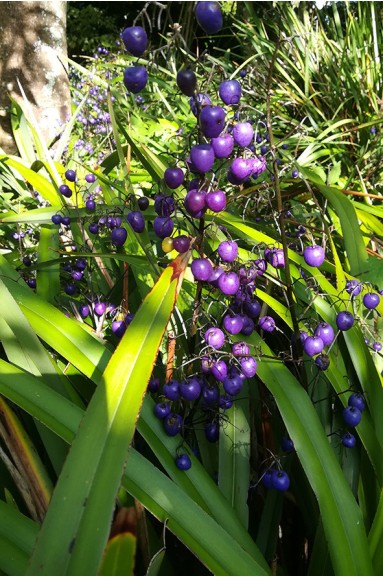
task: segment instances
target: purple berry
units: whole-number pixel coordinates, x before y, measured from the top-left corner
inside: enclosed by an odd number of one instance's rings
[[[219,423],[215,422],[211,423],[209,423],[205,424],[205,429],[204,427],[205,435],[206,439],[211,443],[215,443],[219,438]]]
[[[106,311],[106,303],[104,302],[96,301],[94,304],[94,311],[98,316],[102,316]]]
[[[264,254],[265,260],[271,265],[276,268],[284,268],[285,266],[285,260],[284,253],[283,249],[279,249],[276,248],[272,249],[265,249]]]
[[[191,110],[195,117],[198,113],[198,108],[202,108],[201,109],[205,106],[210,105],[212,104],[210,99],[208,95],[200,93],[196,97],[192,96],[189,101],[190,106]],[[197,105],[198,103],[199,107]]]
[[[382,345],[380,342],[373,342],[372,346],[373,350],[378,352],[381,351],[383,346]]]
[[[327,370],[330,364],[330,360],[327,354],[320,354],[315,358],[314,362],[320,371],[324,371]]]
[[[211,138],[211,144],[213,148],[214,152],[216,158],[226,158],[230,156],[233,150],[234,146],[234,139],[232,135],[228,133],[224,133],[215,138]]]
[[[140,211],[145,211],[149,206],[149,200],[147,197],[143,196],[138,198],[137,203],[139,207]]]
[[[244,319],[241,315],[233,314],[235,315],[226,314],[223,319],[223,327],[228,333],[232,335],[236,335],[242,331],[244,323]]]
[[[205,201],[207,209],[208,207],[212,211],[216,213],[223,211],[226,207],[226,197],[225,193],[221,190],[216,190],[210,192],[206,194]]]
[[[193,189],[189,190],[185,197],[184,201],[184,205],[186,210],[188,214],[195,218],[201,218],[206,211],[206,192],[202,190]]]
[[[276,327],[275,320],[270,316],[264,316],[259,319],[259,325],[260,329],[266,332],[270,333],[274,331]]]
[[[219,390],[215,386],[208,384],[209,385],[205,385],[202,389],[202,398],[206,405],[208,406],[212,406],[216,404],[218,402],[219,398]]]
[[[196,169],[200,173],[205,173],[210,171],[214,163],[215,158],[214,153],[213,147],[208,144],[199,144],[192,147],[190,154],[191,161]]]
[[[330,345],[333,341],[335,337],[335,334],[333,329],[331,325],[327,323],[323,322],[321,322],[316,328],[314,334],[315,337],[319,337],[323,339],[322,340],[325,346],[326,346]]]
[[[349,406],[345,408],[344,407],[342,414],[344,420],[346,424],[350,427],[356,427],[360,422],[362,418],[362,414],[360,410],[357,408],[353,406]]]
[[[180,235],[178,236],[173,238],[173,248],[179,253],[184,253],[189,250],[191,240],[190,239],[190,238],[185,235]]]
[[[90,308],[88,304],[81,304],[79,307],[79,313],[82,318],[86,318],[88,316],[90,312]]]
[[[171,189],[175,189],[182,185],[184,181],[184,173],[182,169],[177,167],[170,167],[165,170],[164,175],[164,180],[167,186]]]
[[[293,441],[291,440],[289,436],[285,435],[282,439],[281,444],[282,451],[286,453],[290,453],[295,450]]]
[[[320,337],[308,336],[305,340],[303,346],[305,353],[311,357],[312,357],[317,354],[321,353],[324,348],[324,343],[322,339]]]
[[[245,377],[249,378],[253,377],[256,373],[257,369],[257,362],[252,356],[248,356],[240,359],[240,364],[241,370]]]
[[[346,285],[345,290],[353,297],[354,297],[360,294],[362,290],[362,286],[360,282],[356,281],[358,280],[351,279],[346,282]]]
[[[134,66],[129,68],[125,69],[124,74],[123,81],[128,91],[134,93],[134,94],[138,93],[144,89],[147,83],[148,79],[148,72],[144,66]]]
[[[225,340],[225,336],[222,330],[216,327],[211,327],[205,332],[204,337],[205,340],[207,344],[211,347],[218,350],[221,349],[224,344]]]
[[[254,130],[250,122],[244,122],[234,125],[233,132],[233,136],[236,143],[241,147],[245,147],[249,146],[252,142],[254,138]]]
[[[325,258],[325,254],[323,248],[317,244],[313,246],[309,246],[304,249],[303,256],[305,261],[309,266],[316,267],[320,267],[323,263]]]
[[[224,241],[219,244],[217,251],[222,261],[230,263],[234,261],[238,255],[238,244],[234,241]]]
[[[204,258],[198,258],[193,260],[191,264],[191,270],[196,281],[208,281],[213,272],[213,268],[209,260]]]
[[[365,401],[364,396],[360,393],[354,393],[349,396],[348,401],[348,406],[356,407],[358,409],[362,412],[364,410],[365,406]]]
[[[138,57],[142,56],[146,49],[148,40],[147,34],[143,28],[139,26],[132,26],[124,29],[122,33],[122,40],[127,51],[134,56]]]
[[[96,223],[90,223],[89,228],[89,232],[92,234],[98,234],[99,232],[99,225]]]
[[[287,491],[290,485],[290,480],[288,474],[283,470],[274,470],[271,476],[271,480],[272,488],[278,491],[282,492]]]
[[[167,402],[160,402],[162,403],[157,403],[154,407],[154,413],[157,418],[161,420],[165,419],[171,412],[171,405]]]
[[[229,272],[223,272],[220,276],[218,280],[218,287],[224,295],[234,295],[238,291],[240,284],[238,274],[233,271]]]
[[[88,173],[90,174],[86,174],[85,177],[86,182],[90,183],[94,183],[96,180],[96,176],[92,173]]]
[[[182,93],[189,97],[193,96],[196,90],[197,80],[195,73],[190,69],[184,69],[177,73],[176,81],[178,86]]]
[[[250,348],[248,344],[242,341],[240,342],[233,343],[232,350],[233,355],[238,357],[245,356],[250,354]]]
[[[165,432],[170,436],[175,436],[181,432],[183,424],[183,420],[181,415],[173,413],[169,413],[163,421]]]
[[[221,8],[219,2],[215,1],[198,1],[195,10],[195,14],[197,21],[199,25],[207,35],[215,34],[220,31],[223,25],[223,18]]]
[[[60,193],[67,198],[69,198],[71,197],[73,193],[69,186],[65,184],[61,184],[59,188]]]
[[[75,182],[76,180],[76,173],[74,170],[70,169],[69,168],[66,172],[65,170],[65,176],[67,180],[71,182]]]
[[[176,380],[171,380],[164,384],[163,389],[163,393],[166,398],[172,401],[177,401],[180,397],[181,393],[180,392],[180,383]]]
[[[127,238],[127,230],[122,227],[118,227],[112,230],[111,237],[112,244],[118,247],[123,246]]]
[[[217,381],[222,381],[227,377],[228,371],[227,365],[225,361],[221,359],[222,360],[214,361],[211,368],[211,373]]]
[[[243,386],[243,381],[239,375],[234,375],[230,377],[227,377],[223,382],[223,387],[226,393],[232,396],[236,395],[242,390]]]
[[[192,378],[188,380],[181,382],[179,386],[179,390],[182,398],[187,401],[193,401],[199,398],[201,391],[201,384],[197,378]]]
[[[62,219],[61,215],[57,214],[54,214],[51,218],[52,222],[56,225],[57,225],[61,224],[62,220]]]
[[[366,308],[370,309],[374,309],[378,306],[380,302],[380,298],[379,294],[371,292],[370,293],[366,293],[363,297],[363,303]]]
[[[347,331],[348,330],[353,326],[354,322],[354,317],[350,312],[346,311],[342,311],[337,314],[336,319],[336,324],[339,330],[343,331]]]
[[[131,227],[136,233],[140,233],[144,231],[145,227],[145,219],[144,217],[140,211],[133,211],[129,213],[128,213],[126,217],[127,222],[128,222]]]
[[[90,211],[94,211],[96,207],[96,204],[93,198],[88,198],[86,201],[85,205],[87,210]]]
[[[161,239],[168,237],[170,237],[172,233],[174,228],[174,224],[173,220],[169,217],[163,217],[157,216],[153,222],[153,228],[156,235]]]
[[[177,456],[175,461],[176,465],[177,468],[183,471],[186,471],[190,469],[192,465],[190,458],[186,453],[184,453],[179,456]]]
[[[354,448],[356,444],[356,439],[354,435],[349,432],[346,432],[343,436],[342,434],[341,441],[342,445],[348,448]]]
[[[127,328],[126,324],[125,324],[124,320],[115,320],[114,322],[113,320],[111,327],[112,331],[118,338],[122,338]]]
[[[220,135],[223,130],[225,125],[226,113],[222,107],[218,106],[207,106],[202,109],[200,116],[200,124],[202,132],[206,138],[216,138]]]
[[[219,87],[219,95],[223,102],[227,105],[238,104],[240,100],[241,96],[241,87],[240,83],[236,80],[228,80],[222,82]]]

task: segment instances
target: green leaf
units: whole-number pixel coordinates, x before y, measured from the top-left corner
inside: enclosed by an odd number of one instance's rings
[[[99,575],[104,576],[133,576],[137,543],[136,536],[129,532],[126,532],[115,536],[108,542],[100,568]]]
[[[247,504],[250,480],[250,424],[248,392],[248,385],[245,385],[241,393],[241,399],[236,400],[231,407],[225,413],[226,420],[220,425],[219,456],[218,485],[221,491],[236,512],[244,527],[248,528],[248,521],[249,514]]]
[[[48,201],[53,205],[59,205],[60,201],[59,196],[54,185],[44,177],[29,168],[20,160],[15,157],[0,155],[0,160],[3,160],[5,164],[14,169],[36,190]]]
[[[36,575],[65,574],[93,575],[97,573],[104,548],[107,540],[116,497],[142,401],[162,337],[175,304],[183,274],[189,255],[178,258],[165,270],[152,290],[145,299],[109,362],[85,414],[57,484],[30,563],[29,573]],[[139,362],[145,354],[145,365]]]
[[[16,508],[11,506],[0,500],[0,567],[1,571],[8,575],[24,575],[27,570],[27,563],[35,541],[39,527],[37,523],[20,513]]]
[[[42,298],[54,304],[60,291],[60,263],[55,259],[59,246],[58,228],[53,225],[42,225],[40,228],[40,238],[38,248],[37,271],[36,281],[37,285],[37,294]],[[45,263],[46,267],[42,267]]]

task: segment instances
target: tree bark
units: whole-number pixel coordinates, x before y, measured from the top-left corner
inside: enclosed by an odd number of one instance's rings
[[[26,95],[32,112],[47,143],[60,132],[60,125],[67,120],[70,113],[70,91],[65,58],[67,54],[66,29],[66,1],[0,1],[0,147],[7,153],[14,153],[16,148],[12,136],[9,110],[10,106],[9,95],[25,107],[18,82]]]

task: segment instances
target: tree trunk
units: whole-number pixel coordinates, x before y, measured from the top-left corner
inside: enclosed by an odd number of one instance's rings
[[[32,112],[47,143],[59,133],[61,123],[65,122],[70,112],[70,92],[65,58],[67,54],[66,29],[66,1],[0,1],[0,146],[6,153],[15,152],[15,144],[12,137],[9,110],[9,95],[25,107],[18,82],[19,82],[29,102]]]

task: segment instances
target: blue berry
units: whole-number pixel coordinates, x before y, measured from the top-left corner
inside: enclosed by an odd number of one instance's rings
[[[178,469],[185,471],[191,468],[192,464],[189,456],[185,453],[176,458],[175,462]]]

